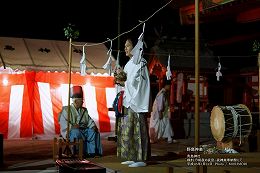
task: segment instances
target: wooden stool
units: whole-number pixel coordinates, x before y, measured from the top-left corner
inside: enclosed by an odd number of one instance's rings
[[[260,130],[258,128],[257,133],[257,152],[260,152]]]
[[[59,138],[59,139],[55,137],[53,141],[53,160],[56,161],[57,159],[68,158],[72,157],[75,158],[83,159],[83,140],[81,139],[79,139],[79,141],[74,140],[73,142],[67,141],[62,140],[64,139]],[[79,151],[78,154],[76,154],[72,153],[71,148],[71,146],[74,147],[78,146],[79,147]]]
[[[233,141],[231,140],[232,141],[225,142],[217,141],[217,148],[222,150],[228,148],[233,149]]]
[[[227,148],[237,150],[235,151],[242,152],[249,152],[249,147],[248,138],[243,138],[240,144],[240,139],[238,138],[234,138],[230,141],[225,142],[217,141],[217,148],[223,150]]]

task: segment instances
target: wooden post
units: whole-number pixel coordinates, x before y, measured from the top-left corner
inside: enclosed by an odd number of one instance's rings
[[[70,128],[69,130],[70,124],[70,95],[71,89],[70,91],[71,79],[71,71],[72,55],[72,40],[70,37],[69,44],[69,70],[68,85],[68,108],[67,123],[67,129],[66,140],[69,141],[69,134]]]
[[[175,81],[175,72],[171,73],[173,74],[172,77],[171,81],[170,96],[170,106],[171,118],[174,116],[172,115],[175,110],[174,111],[174,106],[175,102],[174,104],[175,98],[174,92],[175,88],[174,89]]]
[[[200,98],[199,89],[199,80],[200,75],[199,74],[200,64],[199,51],[200,47],[199,36],[199,0],[195,0],[195,147],[199,147],[200,143],[200,121],[200,113],[199,96]],[[205,172],[199,168],[202,166],[196,166],[196,173],[203,172],[203,173]]]
[[[53,144],[53,160],[56,161],[57,157],[58,150],[57,149],[57,141],[58,141],[56,137],[54,137]]]
[[[199,100],[199,70],[200,66],[199,62],[199,0],[195,0],[195,147],[199,147],[199,128],[200,130],[199,123],[199,115],[200,111]]]
[[[260,130],[258,128],[257,133],[257,152],[260,152]]]
[[[258,54],[258,72],[259,70],[258,77],[258,125],[260,125],[260,51]]]
[[[174,168],[172,167],[168,167],[168,173],[174,173]]]
[[[83,159],[83,140],[81,139],[79,139],[78,143],[79,141],[79,153],[78,156],[79,154],[79,159]]]
[[[232,173],[228,170],[223,170],[223,173]]]
[[[260,51],[258,54],[258,71],[259,69],[258,78],[258,128],[260,125]],[[260,129],[257,129],[257,150],[259,153],[260,149]]]
[[[57,145],[58,143],[58,158],[62,158],[62,151],[63,153],[62,149],[63,145],[62,147],[63,143],[62,139],[59,139]]]
[[[199,166],[199,172],[203,173],[207,173],[207,166]]]

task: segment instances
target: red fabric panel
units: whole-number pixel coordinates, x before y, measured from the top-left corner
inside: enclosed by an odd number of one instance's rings
[[[115,87],[114,81],[114,77],[110,76],[91,76],[91,84],[96,87],[104,87],[102,88],[109,87],[113,87],[111,88]]]
[[[0,133],[3,133],[5,139],[8,137],[9,106],[10,102],[10,93],[12,85],[24,85],[24,92],[22,110],[20,137],[32,137],[33,134],[44,134],[44,129],[43,125],[42,112],[40,101],[39,89],[37,83],[38,82],[42,82],[49,83],[51,88],[51,95],[53,110],[55,130],[55,134],[59,134],[58,114],[62,107],[61,94],[59,90],[60,84],[68,84],[68,74],[64,72],[58,73],[54,72],[31,72],[27,71],[22,74],[0,74],[0,98]],[[114,87],[114,78],[110,76],[82,76],[78,73],[72,73],[71,79],[71,84],[76,85],[84,85],[87,83],[89,83],[96,88],[97,107],[99,115],[99,123],[101,128],[100,131],[103,132],[111,132],[110,121],[108,114],[108,110],[106,100],[106,96],[105,87]],[[2,84],[3,79],[9,80],[7,85]]]
[[[97,87],[95,88],[96,92],[97,108],[99,118],[100,132],[110,132],[111,130],[110,119],[108,115],[108,111],[106,99],[106,92],[105,88],[101,88]]]
[[[32,116],[30,107],[30,103],[28,95],[28,90],[26,84],[24,87],[24,91],[22,107],[21,126],[20,124],[20,136],[21,138],[26,137],[32,137]]]
[[[123,113],[122,109],[123,111],[123,99],[124,91],[119,91],[121,92],[118,103],[118,111],[119,109],[120,113]]]
[[[55,132],[56,134],[60,134],[60,126],[58,120],[59,112],[61,111],[62,107],[61,92],[60,94],[59,89],[60,85],[54,84],[55,85],[50,84],[51,100],[52,100],[53,114],[54,118]]]
[[[10,97],[11,87],[10,85],[6,86],[3,86],[2,81],[1,79],[0,82],[1,80],[0,88],[1,92],[0,93],[0,99],[1,97],[0,104],[0,110],[1,114],[0,121],[0,133],[2,133],[5,139],[8,137],[8,123],[9,113],[9,109]]]
[[[34,103],[34,107],[33,124],[33,133],[36,134],[44,134],[44,129],[43,125],[42,112],[41,106],[40,99],[39,89],[37,83],[34,83],[34,89],[33,93],[34,97],[33,96]]]
[[[87,83],[89,83],[94,86],[101,87],[114,87],[114,77],[110,76],[92,76],[90,75],[82,76],[78,73],[72,73],[71,76],[71,84],[76,85],[84,85]],[[68,79],[69,75],[67,73],[63,72],[53,72],[55,73],[47,72],[37,72],[36,74],[35,81],[40,82],[44,82],[54,84],[68,84]]]
[[[170,98],[170,109],[172,113],[174,110],[174,106],[175,102],[174,104],[175,99],[174,90],[175,90],[174,86],[175,84],[173,78],[171,82]]]
[[[0,91],[1,89],[0,96],[1,97],[0,104],[0,111],[1,115],[0,120],[0,133],[3,133],[5,140],[8,136],[8,132],[9,114],[10,100],[11,86],[14,85],[24,85],[24,92],[22,112],[21,120],[20,125],[20,137],[31,137],[32,133],[31,113],[31,110],[29,106],[29,100],[27,86],[25,74],[1,74],[0,77],[1,84],[0,85]],[[5,85],[2,81],[5,80],[9,82]]]
[[[25,75],[24,75],[26,83],[25,82],[24,89],[23,101],[22,110],[21,125],[20,137],[32,137],[33,134],[32,129],[33,105],[33,99],[31,99],[33,95],[34,82],[35,72],[25,72]]]
[[[64,72],[59,72],[61,73],[57,72],[52,73],[50,72],[37,72],[35,77],[35,81],[37,82],[41,82],[55,84],[64,84],[68,83],[68,74]]]

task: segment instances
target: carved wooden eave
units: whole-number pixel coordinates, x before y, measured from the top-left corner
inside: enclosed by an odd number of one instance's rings
[[[249,76],[258,75],[259,69],[257,65],[256,66],[248,67],[247,67],[240,69],[239,74],[242,76]]]
[[[220,21],[229,19],[233,19],[239,23],[243,23],[259,21],[260,19],[260,1],[258,0],[204,0],[200,2],[199,10],[200,12],[200,22],[202,23],[216,21]],[[191,4],[180,7],[180,19],[182,24],[194,24],[195,14],[195,8],[194,3],[191,3]]]
[[[194,74],[195,65],[194,46],[194,42],[186,41],[182,42],[178,41],[171,41],[170,40],[162,44],[152,51],[150,58],[149,65],[148,65],[150,73],[159,77],[165,76],[166,68],[167,68],[169,53],[171,57],[171,59],[170,66],[172,71],[175,72],[182,72],[188,74]],[[217,59],[214,55],[213,57],[213,52],[209,49],[202,43],[200,47],[201,47],[200,58],[200,73],[216,73],[217,63]]]

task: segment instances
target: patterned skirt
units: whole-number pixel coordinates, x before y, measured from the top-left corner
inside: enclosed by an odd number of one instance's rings
[[[139,161],[146,161],[150,155],[150,148],[148,131],[147,124],[147,119],[145,114],[143,113],[136,113],[134,112],[130,109],[127,110],[128,114],[125,116],[118,119],[117,144],[117,156],[122,159],[124,160]]]

